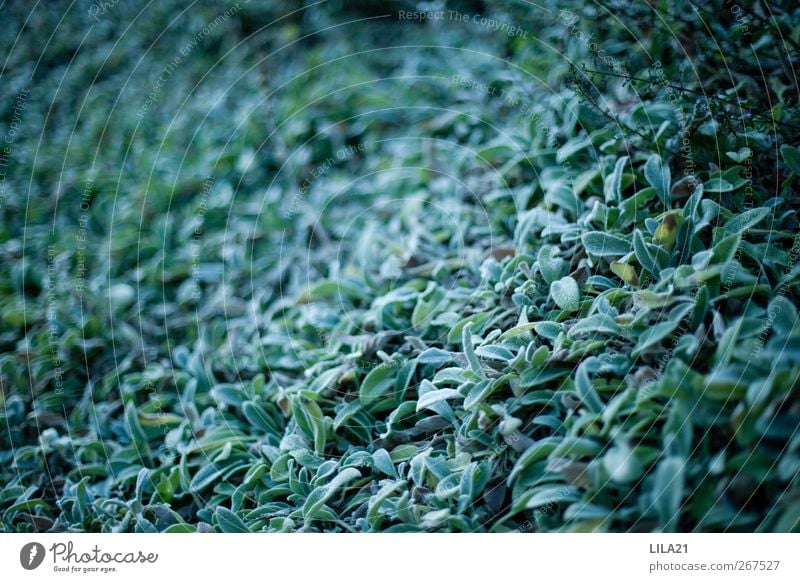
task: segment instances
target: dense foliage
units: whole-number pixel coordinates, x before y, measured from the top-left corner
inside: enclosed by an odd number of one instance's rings
[[[800,42],[800,9],[795,2],[554,1],[528,2],[328,2],[304,9],[302,2],[127,2],[4,4],[0,253],[0,528],[9,531],[794,531],[800,529],[800,366],[798,197],[800,167],[797,59]]]

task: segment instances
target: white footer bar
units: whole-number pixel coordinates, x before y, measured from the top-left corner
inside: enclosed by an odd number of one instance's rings
[[[488,581],[510,576],[519,581],[570,580],[654,581],[739,579],[757,581],[800,581],[800,536],[793,534],[332,534],[37,534],[4,534],[0,536],[0,570],[3,580],[107,580],[111,581],[178,580],[228,582],[252,580],[292,580],[408,582],[439,580]]]

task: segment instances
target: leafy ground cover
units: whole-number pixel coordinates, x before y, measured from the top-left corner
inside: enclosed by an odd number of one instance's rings
[[[797,63],[800,11],[793,3],[562,2],[528,3],[269,3],[90,2],[3,5],[3,107],[0,207],[0,527],[7,531],[797,531],[800,527],[800,327],[798,323],[798,189],[800,169]]]

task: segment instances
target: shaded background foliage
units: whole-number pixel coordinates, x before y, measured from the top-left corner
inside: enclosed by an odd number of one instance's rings
[[[0,485],[0,524],[7,531],[589,531],[788,531],[798,529],[800,335],[797,324],[798,42],[798,9],[794,3],[554,2],[527,3],[293,2],[121,2],[4,5],[2,127],[4,143],[0,233]],[[400,10],[456,11],[468,19],[398,19]]]

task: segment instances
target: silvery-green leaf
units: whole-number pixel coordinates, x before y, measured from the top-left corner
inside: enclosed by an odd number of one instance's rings
[[[622,199],[621,186],[623,171],[625,166],[629,161],[628,156],[623,156],[616,161],[613,171],[605,178],[604,185],[604,193],[605,201],[610,204],[618,204]]]
[[[549,245],[545,245],[540,250],[537,256],[537,265],[542,276],[546,283],[550,284],[564,275],[568,265],[565,260],[559,257],[557,249]]]
[[[681,321],[694,307],[690,302],[676,307],[671,313],[669,320],[661,322],[647,329],[640,335],[636,345],[632,353],[632,357],[637,357],[643,352],[667,338],[679,325]]]
[[[393,387],[395,382],[395,374],[397,370],[397,366],[392,364],[384,363],[372,369],[363,380],[359,392],[359,398],[366,406],[374,402]]]
[[[331,482],[324,486],[314,489],[307,499],[303,507],[303,516],[307,519],[312,519],[318,516],[320,511],[327,502],[332,497],[342,488],[355,479],[361,477],[361,472],[354,468],[350,467],[342,470]]]
[[[576,390],[580,399],[592,412],[599,413],[603,411],[603,403],[593,385],[589,377],[587,362],[592,359],[590,358],[579,365],[576,371],[575,378],[575,382]]]
[[[729,192],[734,190],[734,186],[729,182],[721,177],[715,177],[708,181],[703,184],[704,191],[708,193],[722,193]]]
[[[741,239],[741,234],[737,232],[724,238],[713,247],[710,259],[711,264],[723,264],[733,259],[736,255]]]
[[[615,322],[613,318],[605,314],[597,313],[580,320],[571,327],[567,333],[568,337],[574,338],[590,334],[606,334],[615,335],[621,333],[620,326]]]
[[[634,232],[633,243],[636,259],[642,267],[653,275],[657,275],[660,269],[653,254],[645,241],[641,231],[637,229]]]
[[[472,372],[480,377],[485,377],[485,373],[482,366],[475,353],[472,343],[472,339],[471,330],[473,325],[471,322],[464,326],[462,334],[462,343],[463,349],[469,363],[470,368]]]
[[[680,518],[680,510],[684,495],[685,479],[685,467],[686,463],[683,459],[675,457],[667,457],[658,464],[653,478],[652,495],[653,503],[657,510],[662,531],[674,531]]]
[[[562,330],[562,326],[558,323],[554,322],[538,322],[533,325],[535,330],[538,335],[552,341],[555,340]]]
[[[476,405],[483,401],[497,389],[502,385],[495,380],[483,380],[472,387],[466,395],[463,405],[464,409],[468,411],[474,409]]]
[[[587,251],[591,254],[600,257],[615,257],[622,256],[630,252],[632,248],[632,244],[622,237],[602,232],[587,232],[581,238],[582,242]]]
[[[558,445],[562,441],[561,437],[545,437],[535,442],[521,455],[515,464],[508,478],[510,484],[518,477],[520,473],[532,464],[546,458]]]
[[[334,430],[337,430],[350,420],[357,413],[362,410],[363,406],[361,400],[353,400],[343,405],[338,409],[333,425]]]
[[[795,147],[787,144],[782,144],[780,150],[781,156],[793,174],[800,176],[800,148]]]
[[[520,379],[520,386],[524,388],[529,388],[534,387],[565,377],[570,371],[566,369],[552,368],[533,368],[524,371]]]
[[[430,408],[437,403],[445,401],[445,400],[463,398],[464,396],[456,390],[448,388],[441,388],[424,393],[426,394],[421,395],[417,403],[416,410],[418,412],[425,409]]]
[[[398,477],[393,463],[389,454],[385,449],[381,448],[372,453],[372,456],[375,468],[387,475],[391,477]]]
[[[578,501],[580,497],[574,487],[562,486],[554,486],[538,491],[526,499],[524,505],[526,509],[532,509],[544,506],[552,507],[554,505],[560,503],[565,503]]]
[[[745,232],[760,222],[772,213],[772,210],[768,208],[755,208],[743,212],[735,216],[725,223],[724,230],[725,235],[737,234]]]
[[[556,153],[556,160],[558,163],[562,163],[568,159],[574,154],[592,145],[591,137],[587,135],[582,135],[571,139],[558,149]]]
[[[608,473],[611,480],[617,483],[627,484],[633,482],[641,476],[643,470],[639,461],[631,448],[627,445],[623,443],[619,443],[608,451],[603,458],[603,464],[605,469]]]
[[[245,417],[253,426],[257,427],[267,433],[274,434],[280,434],[281,429],[272,417],[259,405],[251,401],[243,402],[242,408],[242,412]]]
[[[476,355],[482,358],[500,361],[508,362],[514,359],[515,356],[513,352],[501,346],[495,345],[484,345],[479,347],[475,351]]]
[[[421,364],[433,364],[439,366],[452,361],[454,356],[451,352],[437,348],[429,348],[419,354],[417,361]]]

